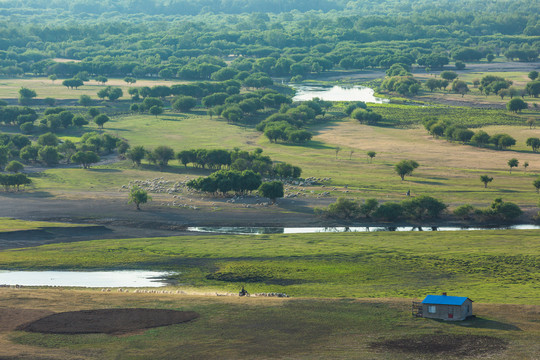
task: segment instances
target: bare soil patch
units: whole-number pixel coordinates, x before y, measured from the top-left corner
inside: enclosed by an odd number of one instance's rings
[[[29,309],[7,308],[0,308],[0,332],[9,331],[14,331],[19,327],[49,315],[53,314],[53,312],[48,310],[38,309]]]
[[[75,311],[58,313],[44,317],[31,323],[20,326],[18,330],[43,333],[68,334],[87,334],[92,333],[123,334],[145,329],[176,324],[190,321],[199,317],[198,313],[191,311],[181,311],[162,309],[129,308],[127,309],[106,309]]]
[[[476,356],[497,353],[507,349],[507,342],[502,339],[490,336],[476,335],[433,334],[431,335],[424,335],[387,340],[371,343],[371,348],[385,350],[433,355],[446,355],[460,357]]]

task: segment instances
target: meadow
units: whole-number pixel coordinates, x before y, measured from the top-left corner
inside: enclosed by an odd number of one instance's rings
[[[208,292],[217,291],[237,292],[242,285],[250,292],[283,292],[295,297],[367,297],[374,298],[387,297],[422,298],[425,294],[447,292],[454,295],[468,296],[478,302],[540,305],[537,286],[540,279],[540,230],[494,230],[493,231],[376,233],[309,234],[244,236],[240,235],[207,235],[116,240],[101,240],[47,245],[31,248],[0,251],[0,268],[41,270],[48,269],[84,270],[107,269],[156,269],[180,272],[171,278],[183,289],[190,288]]]
[[[0,288],[3,303],[9,305],[13,320],[0,333],[0,343],[3,356],[21,359],[49,358],[60,359],[136,359],[207,358],[211,357],[230,358],[246,357],[262,359],[280,358],[313,359],[341,358],[346,359],[368,358],[373,359],[456,359],[464,357],[455,353],[460,348],[438,352],[423,351],[411,352],[394,351],[382,348],[375,348],[372,344],[391,339],[417,339],[436,334],[449,339],[455,336],[487,336],[504,345],[503,350],[486,348],[479,344],[470,350],[465,358],[484,358],[501,359],[514,358],[533,359],[539,350],[537,340],[540,330],[533,318],[538,315],[538,307],[510,305],[474,304],[477,318],[459,323],[449,323],[411,317],[410,312],[410,301],[395,299],[285,299],[222,297],[120,293],[105,293],[89,290],[76,290],[62,291],[47,289],[24,289],[12,290]],[[152,329],[143,332],[118,336],[101,334],[73,335],[27,333],[13,330],[22,315],[35,318],[47,313],[98,308],[112,309],[126,307],[153,308],[197,311],[202,317],[192,322]]]

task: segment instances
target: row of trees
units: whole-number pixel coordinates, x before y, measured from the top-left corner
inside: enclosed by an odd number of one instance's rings
[[[444,203],[430,196],[420,196],[413,198],[404,200],[400,203],[390,202],[379,203],[375,198],[367,199],[362,203],[341,197],[334,203],[329,205],[326,209],[316,209],[317,214],[325,217],[352,220],[358,219],[362,217],[388,221],[395,221],[401,219],[409,219],[420,220],[438,218],[447,207]]]
[[[202,177],[190,181],[185,185],[198,191],[210,193],[214,195],[220,193],[224,196],[229,192],[233,191],[236,195],[242,195],[250,193],[257,190],[259,194],[272,200],[272,203],[275,203],[276,199],[284,196],[283,183],[279,181],[262,182],[260,175],[250,170],[239,171],[231,170],[220,170],[206,177]]]
[[[300,177],[302,171],[299,167],[286,163],[278,163],[274,164],[270,157],[262,154],[263,150],[259,148],[251,152],[243,151],[239,149],[230,150],[222,149],[193,149],[183,150],[175,154],[174,150],[167,146],[159,146],[152,150],[147,150],[142,146],[137,146],[130,149],[125,152],[127,158],[131,159],[136,165],[140,165],[142,160],[146,159],[150,162],[159,165],[161,170],[167,166],[170,160],[176,159],[186,167],[190,164],[195,167],[206,168],[217,170],[228,169],[233,171],[242,172],[247,170],[252,171],[262,176],[275,176],[283,178],[296,178]]]
[[[433,119],[424,121],[424,126],[429,133],[436,138],[443,137],[450,141],[458,141],[467,144],[483,147],[492,144],[495,148],[502,149],[506,149],[516,144],[516,140],[508,134],[498,134],[490,135],[486,132],[482,130],[474,131],[466,128],[465,126],[453,124],[448,121]]]
[[[421,196],[404,200],[400,202],[388,202],[380,203],[375,198],[367,199],[362,203],[341,197],[335,203],[331,204],[325,209],[316,208],[316,213],[321,216],[340,219],[351,220],[356,220],[362,217],[388,221],[396,221],[402,219],[422,220],[438,218],[446,210],[448,206],[439,200],[429,196]],[[461,205],[454,210],[453,214],[465,220],[488,221],[511,221],[520,216],[523,212],[517,205],[511,202],[505,202],[500,198],[496,198],[489,208],[477,208],[469,204]]]
[[[12,187],[16,189],[16,191],[20,191],[20,186],[28,185],[32,183],[31,179],[27,175],[18,173],[16,174],[0,174],[0,185],[3,186],[5,191],[9,191]]]

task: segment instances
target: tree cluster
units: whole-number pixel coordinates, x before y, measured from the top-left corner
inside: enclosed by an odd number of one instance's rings
[[[490,144],[499,149],[506,149],[516,144],[516,140],[508,134],[495,134],[490,136],[489,134],[482,130],[474,131],[469,129],[462,125],[454,124],[448,121],[433,119],[428,119],[424,121],[424,126],[429,133],[436,138],[443,137],[450,141],[457,141],[466,144],[482,147],[484,147]]]
[[[420,196],[404,200],[398,203],[394,202],[388,202],[380,203],[375,199],[367,199],[362,203],[344,198],[338,198],[336,202],[330,205],[325,209],[316,209],[317,214],[325,217],[352,220],[358,219],[362,217],[386,221],[396,221],[400,219],[406,219],[421,220],[438,218],[447,207],[444,203],[430,196]]]

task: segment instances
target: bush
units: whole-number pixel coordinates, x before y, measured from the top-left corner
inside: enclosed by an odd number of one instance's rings
[[[383,220],[392,221],[396,221],[402,216],[403,212],[403,207],[397,203],[387,202],[382,204],[374,211],[373,216],[374,218]]]
[[[403,209],[403,213],[408,216],[418,220],[426,218],[435,218],[439,217],[442,212],[447,208],[447,205],[436,199],[432,197],[428,196],[420,196],[415,198],[403,201],[401,205]]]

